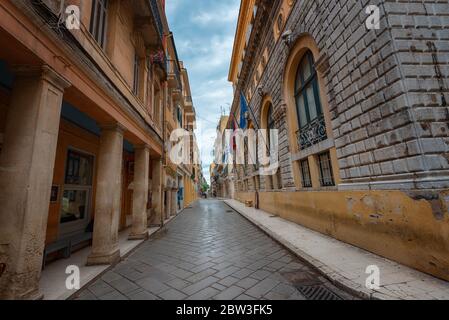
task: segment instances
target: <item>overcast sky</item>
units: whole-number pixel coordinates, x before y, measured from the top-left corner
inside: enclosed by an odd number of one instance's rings
[[[194,105],[197,113],[197,129],[196,133],[203,163],[203,172],[209,183],[209,166],[213,159],[212,155],[213,145],[216,134],[216,127],[221,114],[222,106],[228,114],[233,97],[232,87],[227,79],[240,3],[240,0],[166,0],[166,10],[169,23],[174,35],[179,58],[188,70]]]

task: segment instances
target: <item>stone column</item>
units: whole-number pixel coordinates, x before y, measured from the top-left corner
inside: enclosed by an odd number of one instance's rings
[[[166,188],[164,190],[164,196],[165,200],[164,205],[165,205],[164,210],[164,220],[168,219],[170,214],[169,215],[170,207],[170,201],[169,190],[170,189]]]
[[[0,299],[37,299],[42,297],[39,291],[39,284],[46,233],[51,188],[58,136],[61,110],[64,89],[70,84],[47,66],[38,67],[17,67],[15,81],[11,96],[4,137],[4,142],[0,158],[0,263],[6,268],[0,276]]]
[[[116,123],[111,125],[103,126],[100,141],[97,169],[97,183],[95,203],[95,212],[92,251],[87,260],[87,265],[102,265],[113,264],[119,261],[120,257],[120,252],[118,244],[118,234],[121,204],[121,190],[122,168],[123,146],[123,128]]]
[[[153,219],[151,221],[151,225],[161,225],[162,218],[163,214],[162,209],[163,209],[162,196],[162,162],[160,159],[152,160],[152,204],[154,215]]]
[[[131,231],[129,238],[131,240],[144,239],[148,238],[147,219],[146,207],[147,207],[148,190],[150,151],[147,145],[135,147],[134,177],[133,204],[133,221]]]

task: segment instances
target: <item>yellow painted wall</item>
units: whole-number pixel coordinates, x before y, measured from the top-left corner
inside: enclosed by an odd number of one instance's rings
[[[449,220],[447,200],[449,196],[449,191],[441,192],[439,199],[431,202],[423,199],[416,200],[401,191],[356,191],[284,192],[262,192],[259,197],[261,209],[348,243],[446,280],[449,280]],[[239,201],[254,200],[254,193],[245,193],[237,192],[236,197]]]
[[[184,206],[186,207],[190,205],[195,201],[197,200],[196,193],[194,188],[194,184],[190,177],[185,177],[184,182],[184,191],[185,189],[184,198]]]
[[[74,125],[64,120],[61,120],[57,146],[53,180],[53,185],[59,187],[58,198],[56,202],[51,202],[49,206],[49,213],[47,223],[46,244],[52,243],[58,239],[58,238],[61,204],[61,199],[63,191],[65,172],[65,167],[67,156],[67,151],[69,147],[85,152],[94,156],[95,158],[92,194],[92,200],[95,199],[96,181],[97,162],[99,139],[94,135],[85,131]],[[95,201],[91,201],[90,213],[92,218],[94,216],[95,208]]]
[[[67,159],[67,153],[69,148],[75,148],[75,149],[92,155],[95,157],[93,182],[91,199],[90,204],[90,219],[94,218],[95,208],[96,176],[98,155],[99,141],[98,137],[62,119],[61,121],[58,139],[53,180],[53,185],[59,187],[58,198],[56,202],[50,202],[49,207],[49,212],[47,224],[46,239],[46,244],[50,244],[58,239],[59,232],[61,204],[61,199],[63,191],[65,175],[65,167]],[[132,191],[127,188],[132,181],[133,177],[129,171],[128,163],[133,160],[133,156],[124,151],[123,167],[121,204],[121,212],[119,229],[122,230],[126,228],[126,216],[132,215]]]

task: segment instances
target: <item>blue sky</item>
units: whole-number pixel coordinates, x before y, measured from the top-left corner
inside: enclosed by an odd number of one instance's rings
[[[232,86],[227,80],[228,73],[239,9],[240,0],[166,0],[166,11],[170,27],[174,34],[179,59],[183,61],[189,73],[190,83],[194,105],[197,113],[197,128],[196,133],[203,163],[203,172],[209,182],[209,166],[212,161],[212,153],[216,132],[216,127],[221,114],[222,107],[228,112],[233,99]]]

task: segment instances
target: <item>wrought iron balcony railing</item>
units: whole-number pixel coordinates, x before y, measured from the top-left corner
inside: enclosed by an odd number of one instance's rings
[[[159,36],[161,41],[163,40],[163,33],[164,35],[163,29],[163,25],[158,3],[159,0],[149,0],[150,7],[153,15],[157,30]]]
[[[312,146],[318,143],[327,139],[327,136],[324,116],[321,115],[301,129],[296,132],[299,149],[303,150]]]

